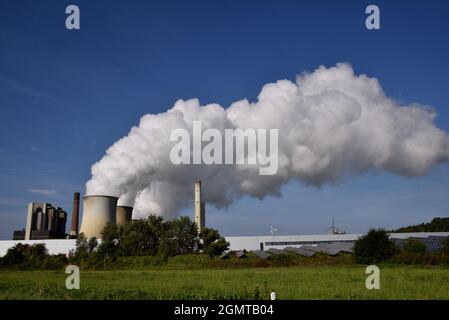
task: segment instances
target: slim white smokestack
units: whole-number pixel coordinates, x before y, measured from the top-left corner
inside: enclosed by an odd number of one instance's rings
[[[195,222],[198,227],[198,232],[201,233],[205,226],[205,205],[201,197],[201,180],[196,180],[194,188],[195,192],[194,201],[195,201],[194,206],[194,212]]]
[[[207,182],[207,189],[203,191],[203,197],[208,203],[218,207],[225,207],[241,197],[247,195],[261,199],[268,195],[280,196],[281,187],[293,179],[297,179],[308,185],[318,186],[338,182],[353,175],[373,170],[386,171],[405,176],[419,176],[425,174],[434,166],[449,160],[449,139],[447,134],[434,125],[435,113],[430,107],[417,104],[402,105],[398,101],[386,96],[377,79],[362,75],[355,75],[350,64],[338,64],[332,68],[320,67],[313,72],[299,76],[296,81],[282,80],[264,86],[255,102],[240,100],[225,109],[217,104],[201,106],[198,99],[180,100],[166,112],[155,115],[149,114],[142,117],[138,126],[132,128],[129,134],[112,145],[101,160],[92,166],[92,178],[87,182],[86,191],[88,195],[105,194],[119,197],[119,205],[133,206],[136,219],[154,213],[163,215],[168,219],[176,217],[180,210],[192,206],[191,183],[198,177]],[[194,120],[201,121],[203,131],[209,128],[217,128],[223,133],[225,129],[278,129],[279,162],[277,173],[271,176],[259,176],[259,165],[173,165],[170,160],[170,151],[175,143],[169,140],[173,129],[183,128],[191,133]]]

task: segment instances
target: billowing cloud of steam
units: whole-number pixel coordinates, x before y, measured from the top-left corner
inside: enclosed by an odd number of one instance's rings
[[[144,217],[151,213],[161,214],[170,219],[176,216],[181,209],[193,204],[193,181],[198,178],[203,179],[205,201],[218,207],[225,207],[243,195],[247,195],[261,199],[268,195],[279,196],[281,186],[296,178],[309,185],[319,186],[326,183],[335,183],[350,175],[365,172],[372,169],[383,170],[406,176],[418,176],[426,174],[434,165],[449,161],[449,136],[433,124],[435,113],[428,107],[416,104],[402,105],[385,95],[377,79],[355,74],[349,64],[338,64],[333,68],[320,67],[312,73],[300,75],[295,82],[282,80],[265,85],[254,103],[244,100],[237,101],[226,109],[217,104],[201,106],[198,99],[180,100],[168,111],[160,114],[147,114],[141,118],[139,126],[132,128],[129,134],[112,145],[101,160],[92,166],[92,177],[86,186],[86,195],[102,194],[118,196],[120,204],[134,206],[134,217]],[[170,162],[170,151],[175,143],[169,140],[172,129],[184,128],[191,132],[193,120],[201,120],[203,130],[207,128],[216,128],[222,130],[229,128],[279,129],[279,169],[274,176],[260,176],[257,165],[175,165]]]

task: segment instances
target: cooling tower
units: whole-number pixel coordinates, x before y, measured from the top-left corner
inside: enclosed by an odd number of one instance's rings
[[[116,213],[116,223],[119,225],[124,225],[132,221],[132,215],[133,207],[125,206],[117,206]]]
[[[83,197],[83,217],[81,226],[80,233],[84,233],[87,238],[96,237],[101,239],[101,232],[106,224],[111,223],[116,223],[116,211],[118,198],[116,197],[99,195],[92,195]]]

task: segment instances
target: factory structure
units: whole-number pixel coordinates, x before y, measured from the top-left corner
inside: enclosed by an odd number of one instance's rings
[[[108,224],[115,224],[124,225],[132,220],[132,215],[133,207],[117,205],[118,199],[117,197],[102,195],[91,195],[83,197],[83,218],[80,230],[80,232],[85,234],[87,238],[95,237],[99,239],[101,238],[101,233],[104,227]]]
[[[14,232],[12,241],[0,241],[0,256],[5,255],[8,249],[20,242],[30,244],[45,243],[49,254],[67,254],[75,248],[76,238],[79,233],[84,233],[88,239],[94,237],[101,240],[101,233],[105,225],[109,223],[123,225],[132,221],[133,207],[117,205],[118,198],[106,195],[89,195],[83,197],[83,217],[80,229],[78,230],[79,223],[80,193],[74,192],[70,232],[66,234],[66,226],[67,214],[61,207],[55,207],[48,203],[37,203],[33,202],[28,205],[26,229]],[[278,229],[271,228],[271,235],[253,236],[229,236],[225,237],[230,244],[230,251],[240,251],[244,250],[253,251],[265,258],[282,250],[293,251],[298,254],[310,256],[317,252],[323,252],[332,255],[342,252],[351,252],[354,242],[364,234],[348,234],[335,226],[332,220],[332,226],[327,229],[328,234],[308,235],[277,235]],[[449,232],[418,232],[414,233],[390,233],[390,238],[400,245],[406,239],[419,239],[430,248],[437,246],[441,239],[449,236]],[[202,185],[200,180],[195,180],[194,185],[194,220],[198,227],[198,233],[205,229],[205,203],[202,198]]]
[[[118,198],[113,196],[103,195],[89,195],[83,197],[83,217],[80,229],[78,231],[79,221],[80,193],[75,191],[73,199],[73,205],[71,219],[71,226],[69,234],[65,234],[67,214],[61,207],[54,207],[48,203],[29,203],[28,208],[26,229],[14,231],[13,236],[13,240],[19,240],[70,239],[76,239],[79,233],[84,233],[87,238],[95,237],[101,240],[101,233],[104,227],[108,224],[113,224],[124,225],[132,220],[133,207],[118,205]],[[200,232],[205,228],[205,204],[202,200],[201,181],[197,180],[194,185],[194,218]]]
[[[17,230],[13,232],[13,240],[28,240],[51,239],[63,239],[66,235],[65,230],[66,226],[67,214],[61,207],[55,207],[49,203],[37,203],[33,202],[28,204],[26,227],[22,230]]]

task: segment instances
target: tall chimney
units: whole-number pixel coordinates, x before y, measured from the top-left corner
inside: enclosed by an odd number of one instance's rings
[[[76,237],[78,236],[79,214],[79,208],[80,194],[79,192],[75,192],[74,195],[73,203],[72,216],[71,228],[70,232],[70,236]]]
[[[202,202],[201,195],[201,182],[202,181],[199,180],[195,181],[195,195],[194,212],[195,222],[198,228],[198,232],[201,233],[205,226],[205,209],[204,202]]]

